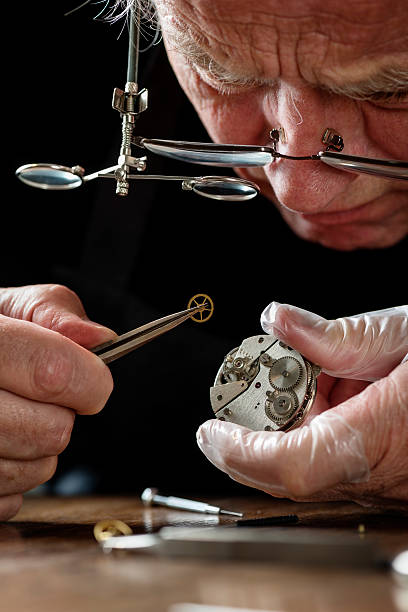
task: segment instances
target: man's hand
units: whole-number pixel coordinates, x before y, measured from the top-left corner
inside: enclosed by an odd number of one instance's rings
[[[262,324],[265,331],[273,334],[324,369],[318,380],[318,391],[312,411],[302,427],[289,432],[254,432],[231,423],[212,420],[203,424],[197,434],[199,446],[212,463],[241,483],[263,490],[277,497],[287,497],[297,500],[327,500],[346,499],[368,503],[390,503],[408,502],[408,363],[404,362],[408,353],[408,307],[404,306],[330,321],[292,306],[273,303],[262,314]]]
[[[86,349],[115,338],[114,332],[87,319],[81,303],[77,296],[65,287],[54,285],[37,285],[18,288],[0,289],[0,521],[15,515],[21,505],[22,493],[48,480],[54,473],[57,463],[57,455],[63,451],[68,444],[76,413],[93,414],[101,410],[110,394],[113,384],[109,370],[100,359]]]

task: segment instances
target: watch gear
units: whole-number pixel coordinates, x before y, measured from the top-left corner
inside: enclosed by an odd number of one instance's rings
[[[269,377],[270,384],[276,389],[282,391],[291,389],[297,385],[302,375],[303,369],[298,360],[291,356],[287,356],[277,359],[270,368]]]
[[[248,356],[245,357],[241,356],[234,358],[238,351],[238,347],[228,354],[224,360],[223,369],[223,375],[226,382],[234,382],[238,380],[251,381],[256,376],[258,369],[258,359],[255,360]]]
[[[298,400],[296,395],[292,390],[278,391],[276,391],[268,395],[268,398],[265,402],[265,412],[268,418],[281,425],[291,419],[298,407]]]
[[[190,308],[196,306],[203,306],[204,310],[190,316],[193,321],[201,323],[207,321],[212,316],[214,309],[214,305],[213,301],[209,295],[205,294],[196,294],[190,299],[186,308]]]

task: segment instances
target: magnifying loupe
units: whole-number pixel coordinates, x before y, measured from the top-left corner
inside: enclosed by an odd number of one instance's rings
[[[78,166],[71,168],[63,165],[42,163],[24,165],[17,169],[16,175],[21,181],[30,186],[48,190],[70,190],[81,186],[83,182],[83,176],[84,170]]]
[[[219,175],[194,177],[180,176],[154,175],[133,175],[128,175],[128,179],[141,180],[180,181],[182,181],[182,190],[191,190],[195,193],[204,197],[217,200],[230,201],[247,201],[258,195],[260,190],[256,184],[240,178],[220,176]],[[110,178],[109,173],[103,176]]]
[[[191,190],[197,194],[210,199],[229,201],[244,201],[254,198],[259,192],[259,188],[252,182],[232,177],[213,176],[193,177],[157,175],[127,175],[129,180],[154,180],[181,181],[183,190]],[[17,177],[27,185],[46,190],[70,190],[76,188],[89,181],[99,177],[116,178],[114,171],[120,167],[113,167],[85,176],[83,167],[77,166],[71,167],[55,164],[38,163],[40,164],[28,164],[20,167],[16,172]]]
[[[191,187],[194,192],[207,198],[226,201],[245,201],[253,198],[259,193],[259,189],[254,183],[234,178],[214,176],[205,176],[197,180]],[[185,186],[184,188],[189,188]]]
[[[225,176],[202,176],[195,179],[190,179],[191,185],[190,188],[189,181],[184,181],[183,185],[183,189],[191,189],[197,194],[213,200],[219,200],[240,202],[244,202],[253,198],[259,193],[259,189],[255,183]]]
[[[131,146],[141,139],[134,137],[135,120],[148,107],[148,93],[146,89],[139,90],[137,83],[141,10],[139,5],[131,7],[129,14],[129,36],[126,90],[115,88],[113,94],[112,107],[120,113],[122,120],[122,141],[117,164],[108,168],[87,175],[81,166],[70,167],[51,163],[26,164],[17,169],[16,176],[27,185],[45,190],[71,190],[97,178],[113,178],[116,182],[116,193],[121,196],[128,195],[129,181],[138,180],[181,180],[183,190],[191,190],[197,194],[210,199],[230,201],[246,201],[256,196],[260,190],[255,183],[237,178],[224,176],[185,177],[141,174],[146,168],[146,157],[133,157]],[[138,172],[132,173],[132,169]]]

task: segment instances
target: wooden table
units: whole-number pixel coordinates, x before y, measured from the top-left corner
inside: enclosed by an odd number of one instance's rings
[[[0,544],[1,610],[9,612],[61,612],[116,611],[166,612],[173,605],[182,602],[286,612],[402,612],[401,602],[408,593],[396,585],[389,570],[371,568],[333,567],[292,563],[222,560],[195,558],[167,558],[145,553],[104,554],[93,537],[93,524],[105,518],[118,518],[130,524],[136,533],[154,532],[163,526],[196,526],[211,525],[217,517],[157,507],[145,509],[137,498],[28,498],[18,515],[10,522],[0,524]],[[246,517],[273,516],[294,513],[299,516],[299,524],[284,529],[298,530],[311,529],[352,534],[375,541],[385,555],[391,557],[408,546],[408,514],[384,514],[349,503],[326,503],[312,504],[275,500],[266,495],[243,498],[207,500],[233,510],[244,511]],[[223,519],[221,523],[230,524],[232,519]]]

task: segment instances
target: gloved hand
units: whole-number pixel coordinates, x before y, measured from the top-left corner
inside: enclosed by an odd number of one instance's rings
[[[232,423],[213,420],[205,422],[197,432],[198,445],[211,462],[239,482],[260,489],[277,497],[286,497],[296,500],[330,500],[347,499],[362,502],[396,505],[400,502],[408,502],[408,357],[408,305],[329,321],[293,306],[272,303],[262,314],[261,322],[265,331],[273,334],[300,352],[309,360],[320,365],[324,372],[318,377],[318,389],[313,409],[301,427],[289,432],[255,432]]]
[[[114,338],[116,333],[87,319],[81,303],[77,296],[65,287],[54,285],[38,285],[18,288],[0,289],[0,521],[9,518],[17,512],[22,502],[22,493],[48,480],[54,473],[57,462],[57,455],[64,450],[70,439],[75,413],[92,414],[102,409],[112,389],[112,379],[109,370],[100,359],[83,347],[91,348]]]

